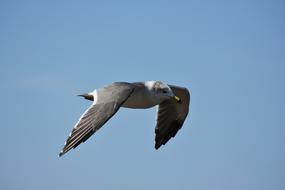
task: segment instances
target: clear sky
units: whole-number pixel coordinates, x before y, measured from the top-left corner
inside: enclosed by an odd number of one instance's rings
[[[0,5],[0,110],[1,118],[0,149],[0,190],[99,189],[133,190],[158,189],[170,190],[177,189],[210,190],[285,190],[285,84],[285,2],[280,0],[242,1],[161,1],[106,1],[9,1],[1,0]],[[191,92],[191,103],[189,115],[178,134],[159,150],[154,150],[155,108],[146,110],[121,109],[107,124],[86,142],[59,159],[58,154],[74,124],[90,103],[74,95],[94,90],[115,81],[131,81],[158,80],[189,88]]]

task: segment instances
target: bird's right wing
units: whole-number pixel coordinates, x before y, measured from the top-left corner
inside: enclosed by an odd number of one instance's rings
[[[185,88],[177,86],[171,85],[169,85],[172,90],[174,94],[180,98],[182,102],[180,104],[175,101],[172,99],[167,100],[159,104],[158,108],[157,117],[157,121],[155,131],[156,136],[155,139],[155,148],[158,149],[161,145],[165,145],[169,140],[171,138],[175,136],[178,131],[182,126],[187,115],[188,115],[190,100],[190,95],[189,91]]]
[[[131,84],[125,83],[115,83],[111,85],[99,90],[98,97],[98,103],[91,105],[91,107],[85,111],[78,121],[67,139],[64,147],[58,156],[61,156],[73,148],[76,148],[80,144],[85,141],[94,133],[99,129],[117,112],[120,107],[127,99],[131,94],[135,88]]]

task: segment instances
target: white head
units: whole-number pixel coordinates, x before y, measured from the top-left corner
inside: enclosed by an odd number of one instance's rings
[[[163,83],[164,82],[156,81],[147,81],[146,83],[145,81],[145,86],[154,93],[154,95],[159,97],[159,98],[164,100],[169,99],[173,99],[179,103],[181,102],[181,99],[175,95],[171,89],[168,85]]]

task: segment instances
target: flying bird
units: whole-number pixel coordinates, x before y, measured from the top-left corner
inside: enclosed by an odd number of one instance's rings
[[[165,145],[169,140],[170,138],[174,137],[183,124],[189,111],[190,95],[189,91],[186,88],[172,85],[168,85],[159,81],[147,81],[145,82],[137,82],[133,83],[121,82],[116,82],[102,88],[89,93],[79,95],[88,100],[93,101],[93,103],[83,114],[75,125],[66,141],[62,151],[58,154],[61,156],[85,141],[100,128],[122,107],[138,109],[143,109],[152,107],[158,105],[157,112],[155,132],[155,149],[158,149],[161,145]]]

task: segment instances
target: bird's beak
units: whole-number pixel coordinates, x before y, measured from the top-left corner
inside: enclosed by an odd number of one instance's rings
[[[181,103],[182,102],[180,98],[177,96],[173,96],[173,98],[177,103]]]
[[[91,95],[87,93],[83,94],[77,95],[83,97],[88,100],[93,101],[94,101],[94,99],[93,95]]]

